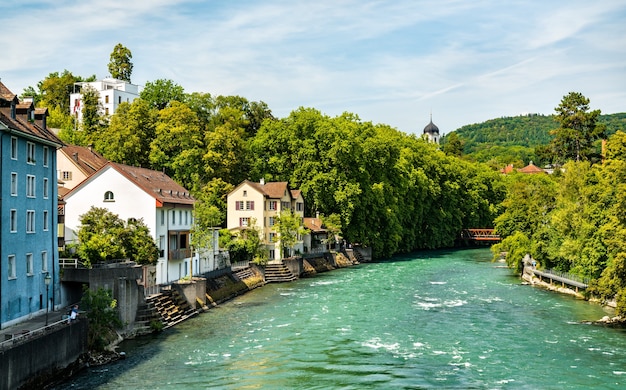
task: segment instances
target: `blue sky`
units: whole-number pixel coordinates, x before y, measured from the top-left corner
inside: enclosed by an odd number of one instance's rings
[[[391,0],[387,1],[345,0],[292,1],[212,0],[110,0],[104,1],[24,0],[0,3],[0,78],[15,94],[45,78],[50,73],[66,69],[77,75],[107,77],[109,57],[116,43],[121,43],[133,52],[133,83],[141,85],[159,79],[171,79],[189,92],[207,92],[213,95],[239,95],[253,101],[265,101],[276,116],[283,118],[299,107],[313,107],[332,117],[347,111],[356,114],[364,121],[387,124],[407,133],[421,133],[430,116],[444,134],[461,126],[503,116],[512,116],[527,113],[552,114],[564,95],[572,91],[580,92],[591,100],[591,108],[607,113],[626,112],[626,1],[606,0],[595,2],[574,0],[516,1],[478,0]]]

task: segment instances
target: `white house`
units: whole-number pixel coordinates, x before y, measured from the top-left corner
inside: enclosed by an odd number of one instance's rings
[[[99,101],[103,111],[100,113],[107,116],[114,114],[118,106],[123,102],[132,103],[134,99],[139,98],[140,88],[138,85],[131,84],[121,80],[110,78],[91,82],[80,82],[74,84],[74,90],[70,97],[70,108],[71,112],[77,119],[80,123],[82,120],[82,90],[88,86],[95,89],[99,95]]]
[[[88,211],[93,206],[107,209],[125,220],[131,218],[142,219],[150,230],[160,251],[160,256],[156,268],[156,284],[165,284],[192,274],[197,275],[217,269],[216,250],[202,250],[202,258],[193,254],[190,242],[190,232],[193,222],[193,207],[195,200],[186,189],[161,172],[109,162],[95,173],[79,184],[65,195],[65,236],[67,244],[75,240],[80,224],[80,216]]]

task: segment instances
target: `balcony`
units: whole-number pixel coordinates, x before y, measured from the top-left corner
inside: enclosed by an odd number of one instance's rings
[[[190,258],[192,253],[191,249],[187,248],[189,249],[184,249],[172,250],[168,252],[168,259],[171,260],[181,260],[186,258]]]

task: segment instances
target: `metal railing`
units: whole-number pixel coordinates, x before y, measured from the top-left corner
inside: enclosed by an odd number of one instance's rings
[[[61,326],[67,326],[68,322],[67,317],[60,320],[49,324],[49,325],[33,330],[24,330],[13,333],[11,338],[0,342],[0,351],[6,350],[22,343],[30,339],[40,337],[44,335],[48,332]]]

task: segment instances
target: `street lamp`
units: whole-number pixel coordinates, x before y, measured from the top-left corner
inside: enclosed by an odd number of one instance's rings
[[[44,280],[46,287],[46,320],[45,325],[48,326],[48,322],[49,302],[49,286],[51,282],[51,278],[49,274],[50,273],[46,273],[46,277],[45,275]]]

